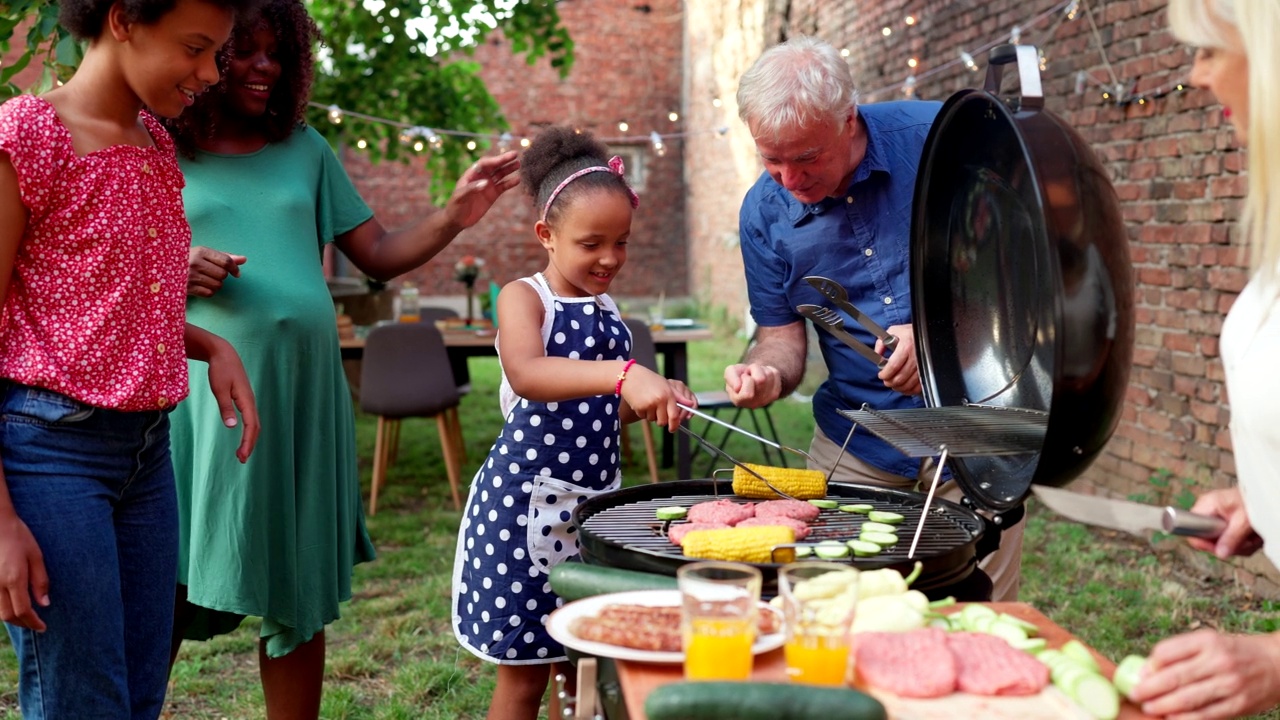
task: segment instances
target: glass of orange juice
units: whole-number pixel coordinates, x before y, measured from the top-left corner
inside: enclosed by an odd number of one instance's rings
[[[787,677],[793,682],[831,686],[846,685],[849,667],[850,651],[849,631],[856,610],[859,574],[857,569],[829,562],[799,562],[786,565],[779,572],[779,589],[783,604],[786,634],[785,655]]]
[[[749,678],[752,670],[752,646],[755,640],[762,576],[758,569],[745,564],[709,561],[686,564],[678,569],[677,578],[682,600],[682,634],[685,657],[684,667],[686,680],[744,680]]]

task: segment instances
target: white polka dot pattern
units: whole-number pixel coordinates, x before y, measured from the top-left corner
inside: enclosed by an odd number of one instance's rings
[[[47,100],[19,95],[0,106],[0,151],[7,153],[18,177],[20,195],[29,215],[0,319],[0,376],[61,393],[91,405],[127,411],[167,409],[187,395],[187,367],[183,343],[188,249],[192,240],[182,205],[183,180],[169,136],[157,120],[144,113],[141,119],[155,142],[155,147],[116,145],[77,158],[68,132]]]

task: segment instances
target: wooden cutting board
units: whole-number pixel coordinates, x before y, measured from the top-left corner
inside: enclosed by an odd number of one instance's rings
[[[984,697],[957,693],[941,698],[927,699],[899,698],[890,693],[854,685],[880,699],[893,720],[954,720],[958,718],[981,718],[988,720],[1087,720],[1089,716],[1079,709],[1062,693],[1051,686],[1038,695],[1027,697]],[[643,705],[649,693],[657,687],[683,679],[683,669],[679,664],[663,665],[618,660],[616,666],[629,720],[646,720]],[[999,612],[1006,612],[1036,625],[1049,647],[1057,648],[1074,637],[1030,605],[1023,603],[982,603]],[[756,656],[752,680],[781,682],[786,680],[784,652],[780,649]],[[1121,709],[1120,720],[1152,720],[1126,700]],[[1114,671],[1114,663],[1091,649],[1105,676],[1110,677]]]

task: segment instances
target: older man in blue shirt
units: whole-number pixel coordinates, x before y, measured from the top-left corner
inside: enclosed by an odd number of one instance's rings
[[[828,304],[803,278],[813,275],[828,277],[844,286],[851,302],[899,341],[881,369],[825,331],[817,333],[829,376],[814,395],[815,435],[810,451],[820,469],[827,472],[840,456],[834,479],[912,489],[922,480],[920,463],[859,428],[842,456],[839,450],[852,424],[837,411],[869,405],[878,409],[923,407],[912,326],[909,264],[911,211],[918,163],[939,103],[912,101],[859,106],[847,62],[826,42],[801,36],[767,50],[743,76],[738,92],[739,114],[751,131],[766,171],[746,194],[740,213],[739,230],[752,315],[758,325],[756,343],[744,363],[725,368],[726,387],[735,405],[760,408],[793,391],[803,378],[807,341],[804,319],[795,309],[800,303]],[[994,583],[993,600],[1016,600],[1019,581],[1022,527],[1005,530],[1000,549],[983,562]],[[884,344],[856,323],[845,322],[845,328],[883,355]],[[942,496],[958,499],[961,492],[950,482]]]

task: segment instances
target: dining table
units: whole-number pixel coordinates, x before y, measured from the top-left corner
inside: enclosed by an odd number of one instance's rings
[[[695,325],[690,327],[651,327],[656,352],[661,360],[663,377],[689,383],[688,362],[688,343],[714,339],[714,334],[710,328]],[[440,328],[453,367],[465,366],[471,357],[497,356],[496,340],[499,331],[490,327],[472,328],[446,325]],[[662,446],[662,467],[676,467],[679,478],[686,479],[691,477],[691,450],[688,437],[682,433],[673,434],[664,431]],[[354,337],[340,338],[340,347],[343,360],[358,360],[362,358],[365,342],[363,333],[358,332]]]

